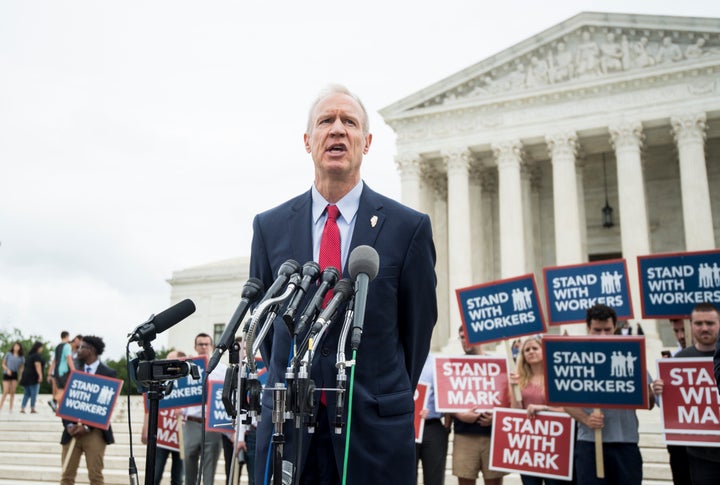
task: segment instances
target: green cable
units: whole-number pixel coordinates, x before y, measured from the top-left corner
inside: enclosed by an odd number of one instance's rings
[[[351,369],[348,401],[347,424],[345,446],[345,451],[343,465],[342,485],[346,485],[348,460],[349,453],[350,437],[351,426],[352,410],[354,379],[355,365],[353,365]],[[357,351],[355,348],[352,354],[352,361],[355,362]]]

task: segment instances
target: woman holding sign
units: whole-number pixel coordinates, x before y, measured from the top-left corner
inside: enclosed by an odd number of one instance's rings
[[[519,386],[521,393],[521,402],[517,402],[513,393],[511,393],[512,407],[526,409],[530,418],[534,417],[539,412],[553,411],[558,412],[564,412],[564,408],[549,407],[546,403],[544,373],[544,359],[540,336],[533,336],[524,340],[521,346],[517,360],[517,373],[511,373],[510,378],[511,384]],[[522,483],[526,485],[548,485],[570,483],[566,481],[527,475],[521,475]]]

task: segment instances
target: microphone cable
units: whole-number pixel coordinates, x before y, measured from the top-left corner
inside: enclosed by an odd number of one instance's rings
[[[347,477],[347,472],[351,432],[352,414],[353,395],[355,371],[356,365],[353,365],[351,369],[348,396],[348,407],[346,433],[345,448],[343,464],[343,468],[342,485],[346,485]],[[353,349],[352,356],[352,361],[356,362],[357,354],[357,349]]]

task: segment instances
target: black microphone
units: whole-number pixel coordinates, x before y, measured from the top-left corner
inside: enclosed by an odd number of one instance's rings
[[[355,279],[355,298],[354,317],[351,338],[351,348],[356,351],[359,346],[363,329],[365,309],[369,282],[376,277],[379,269],[379,255],[375,249],[367,245],[363,245],[355,248],[351,253],[348,259],[348,270],[351,277]]]
[[[260,304],[273,297],[284,287],[291,275],[300,271],[300,265],[294,259],[289,259],[283,263],[278,270],[278,275],[276,279],[267,290],[263,298],[260,302]]]
[[[322,310],[313,327],[318,332],[322,326],[330,321],[336,312],[339,306],[350,298],[354,292],[354,288],[351,279],[345,278],[338,282],[333,289],[333,295],[326,307]]]
[[[297,310],[298,307],[309,288],[317,279],[320,275],[320,267],[315,261],[308,261],[303,265],[302,272],[302,279],[292,299],[288,305],[284,314],[283,315],[283,319],[292,331]]]
[[[301,316],[295,330],[295,335],[301,335],[304,331],[308,324],[308,322],[312,322],[318,310],[321,306],[326,293],[333,288],[340,277],[338,270],[332,266],[328,266],[322,273],[321,278],[321,282],[317,290]]]
[[[215,351],[208,364],[208,368],[207,372],[211,372],[217,366],[222,355],[233,343],[238,329],[251,304],[253,303],[263,295],[263,288],[262,281],[256,278],[249,278],[245,284],[242,291],[240,303],[225,328],[223,333],[218,342]]]
[[[196,308],[193,302],[189,299],[185,299],[156,315],[152,315],[147,321],[139,325],[129,336],[129,342],[142,341],[151,341],[155,339],[157,334],[161,333],[184,319],[195,312]]]

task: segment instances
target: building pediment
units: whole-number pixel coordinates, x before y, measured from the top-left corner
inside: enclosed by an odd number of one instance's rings
[[[398,102],[380,111],[386,121],[444,109],[486,104],[509,98],[546,95],[554,91],[566,92],[599,84],[607,84],[691,69],[701,69],[704,64],[716,64],[720,55],[720,19],[599,13],[585,12],[567,20]]]

